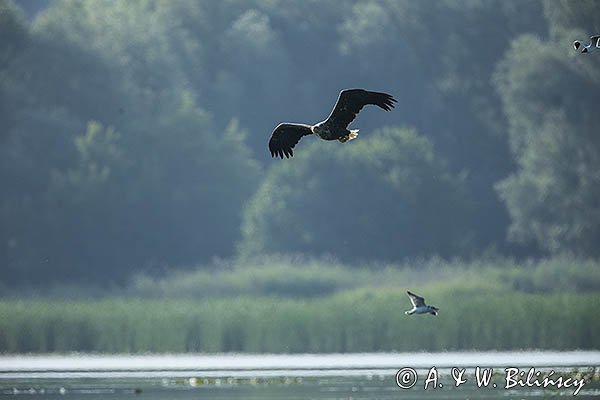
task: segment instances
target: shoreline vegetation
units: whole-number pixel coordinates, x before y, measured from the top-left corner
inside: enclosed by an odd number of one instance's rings
[[[565,255],[524,265],[505,260],[463,263],[434,260],[404,265],[349,267],[330,261],[304,261],[300,263],[287,259],[240,267],[226,266],[214,271],[178,272],[161,279],[140,275],[127,287],[90,298],[85,296],[48,294],[27,297],[5,296],[0,300],[0,353],[107,352],[113,353],[176,352],[323,353],[340,352],[492,350],[538,349],[543,350],[596,350],[600,348],[600,270],[598,262]],[[414,290],[440,309],[439,317],[425,316],[409,317],[403,314],[410,306],[406,289]]]

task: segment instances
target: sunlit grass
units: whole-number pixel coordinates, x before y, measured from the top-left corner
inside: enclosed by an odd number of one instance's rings
[[[0,304],[0,349],[4,352],[68,352],[73,351],[104,352],[253,352],[291,353],[298,352],[437,351],[445,350],[570,349],[600,349],[600,296],[593,294],[529,294],[456,285],[445,287],[434,285],[424,288],[429,302],[441,308],[440,316],[406,316],[402,313],[409,305],[405,293],[394,289],[357,289],[318,299],[251,298],[211,299],[198,302],[190,300],[111,299],[96,301],[5,301]]]
[[[122,294],[134,297],[183,298],[201,299],[240,296],[270,296],[300,298],[320,297],[351,289],[362,288],[417,288],[427,284],[445,286],[455,284],[470,285],[481,290],[506,288],[529,293],[564,292],[600,292],[600,261],[581,259],[568,254],[532,263],[519,263],[509,259],[474,260],[469,262],[443,260],[435,258],[424,260],[415,260],[401,264],[362,264],[350,266],[329,260],[295,260],[290,257],[269,257],[264,259],[230,263],[217,267],[208,268],[204,267],[194,271],[185,270],[175,271],[163,279],[139,274]]]
[[[161,279],[141,275],[128,287],[88,298],[81,294],[69,297],[57,295],[59,288],[54,288],[51,295],[5,297],[0,303],[0,352],[272,352],[276,353],[319,352],[556,349],[600,349],[600,266],[598,262],[565,255],[534,263],[518,264],[510,260],[478,260],[466,263],[439,260],[415,261],[401,265],[364,265],[346,266],[330,260],[295,260],[291,258],[277,257],[254,262],[234,263],[207,270],[177,272]],[[405,291],[413,290],[441,309],[440,316],[404,316],[410,305]]]

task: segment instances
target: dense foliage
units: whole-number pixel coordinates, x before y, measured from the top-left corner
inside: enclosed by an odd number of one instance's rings
[[[511,47],[497,67],[496,81],[509,124],[508,136],[519,169],[497,185],[498,192],[505,201],[511,216],[510,236],[523,242],[534,241],[547,250],[553,252],[570,250],[597,257],[600,253],[600,143],[597,119],[598,113],[594,110],[600,102],[600,58],[581,59],[567,46],[558,46],[557,43],[569,43],[572,38],[587,38],[586,33],[600,27],[591,23],[590,13],[600,10],[598,2],[589,1],[579,3],[577,7],[571,7],[570,3],[549,1],[546,8],[552,28],[551,40],[547,42],[528,34],[513,40]]]
[[[236,298],[206,301],[200,304],[184,300],[114,300],[57,302],[33,301],[0,301],[0,352],[100,352],[123,353],[164,352],[188,352],[319,353],[398,351],[490,350],[525,349],[595,350],[599,348],[600,322],[596,316],[600,311],[599,297],[592,294],[557,294],[543,295],[494,291],[489,288],[448,290],[428,290],[431,299],[440,307],[458,297],[468,297],[470,301],[443,308],[444,317],[415,317],[408,322],[397,304],[407,304],[407,297],[402,293],[382,290],[348,292],[329,298],[309,301],[271,298]],[[473,313],[471,307],[476,307],[481,313]]]
[[[104,291],[98,298],[90,298],[90,291],[77,293],[58,286],[53,293],[24,299],[21,290],[0,300],[0,353],[33,352],[228,352],[339,352],[542,349],[563,350],[600,348],[600,296],[600,269],[598,263],[565,255],[525,265],[507,259],[481,260],[468,263],[432,259],[416,264],[356,267],[332,263],[328,260],[301,260],[290,257],[255,260],[257,264],[227,265],[213,271],[180,272],[161,279],[147,275],[139,276],[129,288],[115,289],[109,298]],[[407,317],[402,313],[411,306],[405,288],[418,288],[428,302],[441,308],[438,316]]]
[[[7,284],[58,281],[124,282],[133,272],[210,263],[213,258],[261,254],[265,252],[327,254],[353,261],[371,259],[393,261],[416,256],[468,257],[490,251],[523,256],[572,250],[577,255],[597,257],[600,234],[600,141],[592,105],[599,104],[600,60],[595,53],[584,56],[572,51],[571,42],[599,32],[600,3],[531,0],[449,1],[289,1],[235,0],[206,2],[153,0],[111,1],[50,0],[24,4],[0,0],[0,283]],[[279,121],[316,122],[327,116],[340,88],[361,87],[393,93],[400,102],[391,114],[368,108],[359,117],[360,138],[345,144],[303,141],[295,159],[271,161],[265,146],[271,130]]]
[[[298,253],[332,254],[346,260],[369,259],[390,260],[410,256],[425,256],[436,253],[448,257],[468,249],[468,241],[471,237],[468,213],[469,206],[464,177],[450,174],[443,163],[436,158],[431,142],[409,129],[387,128],[375,132],[348,149],[334,144],[315,143],[304,148],[294,161],[270,170],[253,198],[249,201],[242,228],[241,254],[246,255],[293,252]],[[317,175],[313,171],[325,171]]]

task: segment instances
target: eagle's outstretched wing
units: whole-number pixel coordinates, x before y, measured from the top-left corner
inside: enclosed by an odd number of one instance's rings
[[[293,148],[303,136],[312,134],[311,126],[302,124],[282,123],[276,127],[271,136],[269,143],[269,149],[272,157],[278,157],[285,158],[293,157]]]
[[[352,122],[363,107],[370,104],[378,106],[386,111],[390,111],[394,106],[394,102],[398,101],[390,95],[385,93],[368,91],[361,89],[347,89],[341,91],[334,108],[327,120],[327,123],[332,123],[344,129]]]
[[[425,303],[424,298],[417,295],[409,291],[407,291],[408,297],[409,295],[410,300],[414,307],[421,307],[425,306]]]

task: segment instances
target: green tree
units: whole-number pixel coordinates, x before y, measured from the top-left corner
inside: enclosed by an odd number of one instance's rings
[[[458,2],[454,1],[416,2],[408,0],[375,1],[356,2],[341,27],[343,34],[340,40],[345,51],[353,53],[353,60],[364,60],[365,74],[399,85],[395,91],[400,101],[397,113],[401,119],[415,126],[434,141],[440,154],[447,160],[451,169],[455,171],[468,170],[467,184],[473,196],[471,203],[477,232],[475,239],[481,249],[491,245],[508,251],[504,237],[509,218],[493,187],[494,183],[510,172],[513,166],[505,133],[507,124],[502,111],[500,99],[493,87],[492,76],[496,64],[501,58],[514,36],[524,32],[542,32],[545,28],[541,0],[531,0],[515,2],[497,0],[487,1],[470,0]]]
[[[509,133],[512,151],[518,164],[518,170],[497,185],[498,192],[506,204],[511,216],[510,238],[523,242],[533,242],[549,252],[570,251],[595,256],[600,254],[597,244],[600,237],[600,207],[597,200],[600,195],[600,140],[597,134],[597,119],[593,109],[596,104],[600,104],[600,82],[591,71],[599,71],[600,61],[596,58],[586,57],[573,51],[571,42],[581,31],[567,31],[568,25],[560,25],[558,21],[569,21],[557,9],[566,8],[566,16],[578,14],[570,9],[580,3],[564,2],[547,2],[546,8],[553,40],[544,42],[535,36],[527,35],[516,38],[497,71],[496,82],[510,126]],[[600,11],[595,2],[597,12],[588,14],[588,21]]]
[[[575,29],[581,30],[589,36],[596,34],[600,31],[600,22],[597,17],[599,8],[597,1],[593,0],[578,0],[576,3],[568,0],[544,0],[544,14],[549,22],[550,35],[554,38],[560,37]],[[587,37],[583,37],[580,39],[587,39]]]
[[[48,228],[57,221],[48,219],[49,205],[46,201],[46,194],[49,189],[53,171],[60,168],[68,168],[75,151],[70,148],[70,139],[75,136],[80,125],[78,120],[63,110],[43,110],[26,108],[18,111],[0,147],[0,188],[0,254],[3,272],[2,281],[37,281],[45,279],[52,274],[50,261],[55,253],[51,251]]]
[[[385,128],[366,138],[344,145],[320,142],[305,146],[292,163],[281,164],[273,167],[246,208],[242,230],[241,252],[245,255],[265,253],[285,253],[332,254],[346,260],[369,259],[389,260],[412,256],[436,254],[447,256],[465,254],[472,233],[468,224],[464,177],[448,173],[444,164],[434,153],[432,144],[413,129]]]
[[[134,270],[176,264],[189,266],[208,261],[215,255],[230,256],[238,239],[242,205],[256,187],[259,169],[246,145],[245,132],[234,119],[226,128],[216,128],[209,114],[198,106],[197,93],[188,88],[182,64],[196,59],[185,58],[187,46],[178,47],[179,32],[163,14],[165,5],[152,1],[92,3],[65,0],[55,2],[28,27],[10,3],[0,3],[0,30],[11,38],[10,44],[0,46],[1,55],[9,61],[0,65],[2,91],[0,99],[10,105],[11,117],[3,120],[0,179],[0,261],[3,266],[2,281],[9,282],[88,279],[98,283],[110,281],[121,282]]]
[[[10,2],[0,0],[0,35],[3,39],[0,43],[0,141],[5,138],[10,127],[14,122],[14,116],[18,109],[23,106],[22,102],[26,102],[25,98],[23,85],[18,80],[20,66],[15,61],[23,51],[29,40],[29,33],[23,17],[19,9]]]
[[[48,97],[48,101],[65,106],[89,120],[99,120],[109,124],[118,125],[147,113],[156,113],[166,104],[172,91],[185,87],[185,80],[180,61],[181,57],[177,58],[170,39],[177,40],[177,30],[170,34],[171,24],[157,12],[155,1],[110,1],[102,3],[71,0],[58,0],[34,20],[31,30],[42,46],[51,50],[43,52],[45,59],[33,76],[33,83],[42,98]],[[27,60],[29,64],[35,65],[37,60]],[[55,87],[57,83],[64,85],[59,89]]]
[[[189,97],[185,95],[163,114],[123,127],[123,134],[94,122],[89,123],[86,132],[73,140],[78,154],[77,167],[55,172],[47,198],[51,248],[65,275],[80,278],[119,282],[136,270],[175,265],[191,266],[198,262],[208,262],[212,256],[231,256],[239,233],[240,211],[245,200],[251,193],[257,182],[258,166],[246,149],[241,128],[234,121],[222,136],[215,135],[205,113],[196,107]]]

